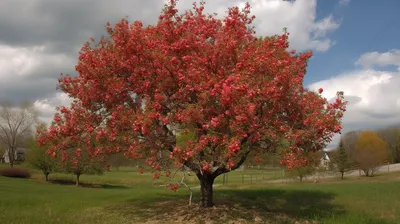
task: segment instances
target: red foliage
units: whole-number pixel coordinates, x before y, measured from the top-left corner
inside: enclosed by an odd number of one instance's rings
[[[173,191],[176,191],[181,187],[177,184],[171,184],[167,185],[167,187],[168,188]]]
[[[50,151],[63,150],[76,145],[89,151],[93,157],[123,151],[126,156],[134,158],[147,158],[146,163],[155,169],[160,171],[159,151],[169,151],[171,160],[180,165],[184,164],[198,173],[223,173],[240,166],[250,151],[259,154],[277,149],[284,138],[291,144],[282,153],[282,163],[290,168],[297,164],[306,164],[307,160],[302,156],[304,150],[311,151],[321,150],[342,127],[340,122],[346,103],[343,99],[343,93],[338,93],[336,102],[330,104],[321,94],[303,88],[303,79],[311,52],[298,53],[288,50],[288,33],[260,39],[255,36],[251,24],[254,18],[250,16],[250,6],[240,9],[236,7],[230,8],[227,16],[223,20],[203,13],[203,3],[179,16],[173,3],[165,9],[156,25],[144,27],[139,20],[131,24],[123,19],[112,27],[108,24],[107,29],[109,36],[97,42],[87,43],[82,47],[76,68],[78,77],[64,76],[59,80],[59,88],[75,99],[71,106],[59,108],[59,113],[55,115],[53,124],[47,132],[42,132],[39,142],[51,144]],[[178,147],[175,135],[185,131],[195,132],[195,138]],[[156,171],[153,176],[158,179],[160,172]],[[74,156],[79,160],[79,152]]]

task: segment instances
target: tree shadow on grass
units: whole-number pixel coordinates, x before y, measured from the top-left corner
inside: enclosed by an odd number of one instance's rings
[[[278,214],[297,219],[308,219],[317,217],[322,218],[334,215],[344,214],[344,209],[332,203],[333,199],[335,198],[335,194],[318,191],[296,190],[264,189],[258,189],[256,190],[220,190],[216,196],[216,202],[220,204],[229,204],[235,208],[246,210],[246,209],[250,209],[258,211],[260,217],[266,218],[272,214]],[[241,218],[246,218],[242,216]]]
[[[317,191],[268,189],[250,190],[219,190],[214,193],[216,206],[212,208],[198,208],[199,199],[198,192],[194,196],[193,205],[188,207],[188,196],[181,194],[177,195],[171,194],[165,194],[157,195],[153,198],[149,198],[139,201],[129,201],[123,204],[112,206],[107,208],[108,211],[115,211],[129,219],[137,222],[141,222],[151,220],[155,223],[207,223],[212,221],[216,223],[293,223],[299,220],[322,220],[328,217],[345,213],[344,209],[331,203],[335,196],[334,194]]]
[[[94,188],[113,189],[128,189],[128,187],[127,186],[117,185],[101,184],[97,184],[81,182],[79,185],[79,187],[90,188]],[[62,185],[66,185],[75,186],[76,184],[76,182],[72,180],[66,179],[58,179],[54,180],[49,180],[48,183]]]

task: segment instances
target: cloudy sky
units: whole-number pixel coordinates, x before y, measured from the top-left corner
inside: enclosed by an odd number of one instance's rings
[[[304,84],[312,89],[324,88],[324,96],[330,100],[338,90],[344,91],[346,98],[350,103],[344,119],[345,131],[368,128],[372,129],[394,124],[400,124],[400,44],[400,15],[397,11],[400,6],[400,1],[390,0],[371,1],[357,0],[250,0],[252,11],[256,17],[255,25],[258,35],[262,36],[280,33],[285,26],[290,33],[290,47],[299,51],[313,50],[315,56],[311,59]],[[28,100],[35,102],[35,106],[41,113],[42,121],[50,121],[56,105],[67,104],[69,99],[55,89],[60,73],[66,73],[75,75],[74,70],[79,48],[91,37],[99,38],[104,32],[104,27],[107,21],[113,23],[125,17],[132,21],[141,20],[146,24],[154,24],[164,4],[163,0],[0,0],[0,98],[15,101]],[[240,0],[209,0],[205,10],[223,15],[228,7],[236,5],[241,6],[246,1]],[[178,5],[181,10],[190,8],[192,0],[181,0]]]

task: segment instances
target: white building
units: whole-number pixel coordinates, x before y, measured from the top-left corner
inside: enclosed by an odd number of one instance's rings
[[[18,148],[15,150],[14,157],[14,161],[17,162],[23,162],[25,159],[25,148]],[[7,149],[1,158],[0,157],[0,162],[3,163],[10,163],[10,158],[8,154],[8,150]]]
[[[320,162],[320,166],[326,169],[330,168],[329,167],[329,165],[330,159],[327,151],[322,151],[323,155],[321,157]]]

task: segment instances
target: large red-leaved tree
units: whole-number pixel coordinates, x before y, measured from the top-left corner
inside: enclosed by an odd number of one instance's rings
[[[113,26],[107,25],[108,36],[97,42],[93,40],[82,47],[76,68],[78,77],[62,76],[58,87],[74,99],[70,107],[60,107],[49,130],[41,134],[40,142],[52,144],[48,152],[73,148],[86,149],[93,156],[124,152],[127,157],[146,158],[147,164],[155,169],[156,178],[165,167],[161,161],[168,159],[178,166],[186,166],[196,173],[201,185],[201,207],[213,206],[213,181],[218,175],[232,171],[241,166],[249,154],[258,155],[276,150],[284,141],[289,144],[282,152],[282,163],[290,169],[299,165],[307,165],[307,152],[321,150],[334,134],[341,130],[340,119],[345,109],[344,93],[338,93],[336,101],[330,103],[318,93],[303,88],[303,79],[311,52],[297,54],[288,50],[288,33],[264,38],[257,38],[251,25],[254,18],[250,16],[250,7],[248,3],[242,10],[237,7],[230,8],[227,15],[222,19],[203,13],[204,3],[194,5],[193,9],[179,15],[173,0],[162,12],[156,25],[144,27],[139,20],[131,24],[126,20],[122,20]],[[177,136],[190,133],[184,144],[177,144]],[[159,156],[168,151],[169,156]]]

